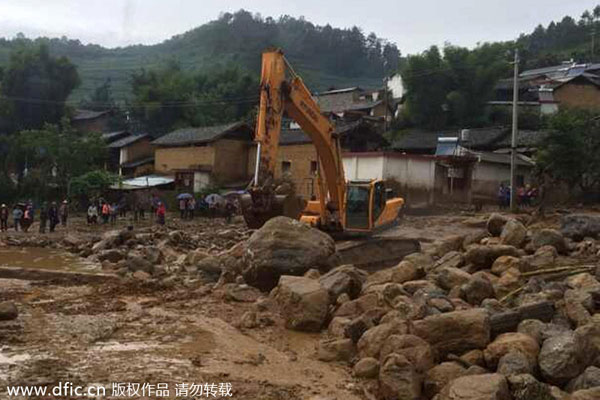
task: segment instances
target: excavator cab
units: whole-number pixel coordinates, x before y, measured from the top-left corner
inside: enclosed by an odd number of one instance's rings
[[[396,222],[405,201],[401,198],[390,197],[391,191],[387,190],[382,180],[355,180],[353,181],[348,181],[346,187],[346,207],[345,224],[347,232],[364,233],[371,233],[375,230],[386,227]]]

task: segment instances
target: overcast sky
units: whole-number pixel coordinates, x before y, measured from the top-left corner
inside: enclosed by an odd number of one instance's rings
[[[79,39],[85,43],[96,43],[109,47],[114,47],[140,43],[153,44],[217,18],[221,11],[235,11],[241,8],[267,16],[277,17],[281,15],[303,16],[308,20],[320,25],[328,23],[336,27],[360,26],[366,33],[373,31],[379,36],[395,42],[403,54],[419,52],[434,44],[441,45],[445,42],[470,47],[484,41],[515,39],[521,32],[530,32],[539,22],[545,25],[566,15],[578,18],[584,10],[593,8],[600,0],[370,0],[120,0],[0,0],[0,36],[11,38],[21,31],[28,37],[47,36],[66,36]]]

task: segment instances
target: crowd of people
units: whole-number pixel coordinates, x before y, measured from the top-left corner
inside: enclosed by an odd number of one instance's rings
[[[528,184],[524,186],[519,186],[516,191],[516,195],[517,205],[520,207],[529,207],[534,205],[539,195],[537,188]],[[505,209],[510,207],[511,191],[512,193],[511,187],[502,183],[501,183],[498,189],[498,202],[500,209]]]
[[[15,231],[19,231],[28,232],[35,220],[36,210],[32,201],[30,200],[25,203],[17,203],[11,209],[5,204],[0,205],[0,230],[6,232],[9,228],[9,221],[13,223],[10,224]],[[48,228],[50,232],[54,232],[57,226],[60,224],[66,227],[69,214],[68,202],[65,199],[59,206],[56,201],[49,204],[45,202],[39,207],[39,217],[40,221],[39,228],[39,233],[45,233]]]
[[[69,204],[67,200],[62,201],[60,205],[55,202],[48,203],[44,202],[36,209],[32,200],[25,202],[19,202],[10,207],[5,204],[0,205],[0,230],[5,232],[12,228],[16,231],[28,232],[38,214],[40,233],[55,232],[57,225],[67,226],[69,215]],[[127,218],[128,211],[131,211],[133,220],[145,219],[146,212],[150,211],[151,218],[155,216],[157,224],[164,225],[166,217],[166,204],[153,194],[143,205],[136,202],[129,204],[124,197],[117,201],[109,201],[102,198],[92,200],[87,207],[86,215],[87,225],[116,225],[118,218]],[[229,222],[238,209],[237,201],[225,199],[215,194],[204,197],[200,197],[197,201],[193,196],[189,195],[177,198],[181,219],[193,219],[197,213],[214,217],[223,215]]]

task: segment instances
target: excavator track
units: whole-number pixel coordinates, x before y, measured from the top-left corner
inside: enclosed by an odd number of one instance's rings
[[[338,262],[340,265],[347,264],[352,264],[357,267],[367,271],[372,272],[393,266],[400,262],[407,255],[420,251],[421,247],[418,240],[412,239],[372,236],[372,237],[336,242],[336,248],[338,256]]]

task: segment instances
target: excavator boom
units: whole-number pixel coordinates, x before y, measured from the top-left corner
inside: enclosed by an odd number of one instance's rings
[[[248,195],[242,199],[242,208],[247,224],[252,228],[258,228],[274,215],[286,215],[299,218],[299,207],[294,206],[297,201],[276,194],[274,185],[275,181],[275,172],[283,112],[295,120],[310,137],[316,149],[320,172],[324,177],[318,186],[319,196],[318,218],[321,224],[334,225],[341,230],[343,225],[341,218],[343,214],[345,195],[345,187],[343,167],[338,139],[329,120],[321,114],[319,107],[300,77],[296,75],[293,69],[286,60],[281,50],[267,50],[263,53],[259,113],[256,126],[255,139],[258,144],[254,179]]]

